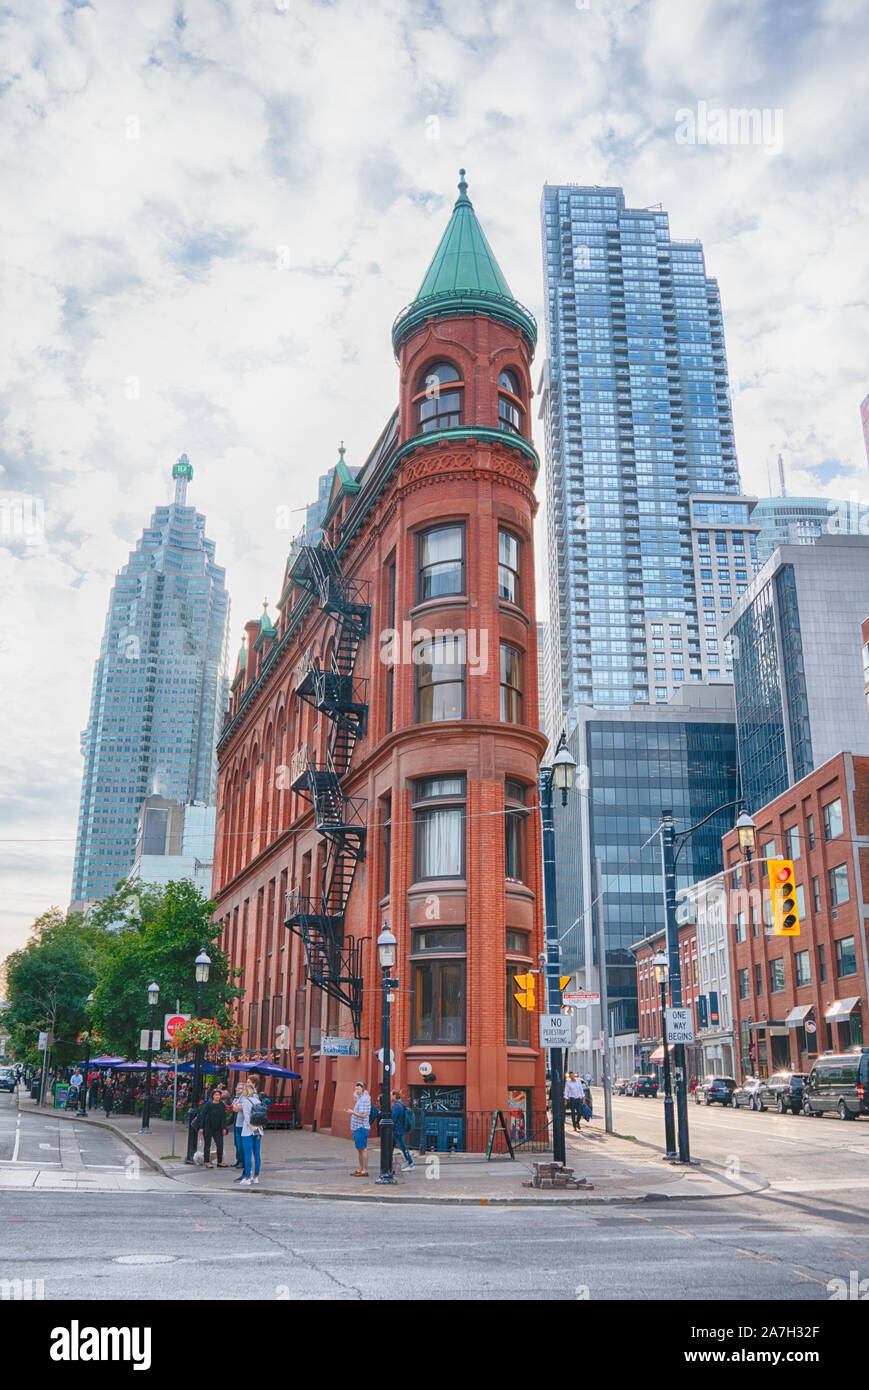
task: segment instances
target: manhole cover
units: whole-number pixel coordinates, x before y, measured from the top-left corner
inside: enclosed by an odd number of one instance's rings
[[[175,1262],[177,1257],[166,1254],[136,1254],[117,1257],[116,1256],[114,1262],[129,1265],[149,1265],[164,1264]]]

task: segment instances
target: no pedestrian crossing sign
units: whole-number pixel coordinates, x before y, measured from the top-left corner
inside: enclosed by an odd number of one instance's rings
[[[692,1009],[683,1007],[666,1009],[667,1042],[675,1044],[686,1043],[693,1043],[695,1038]]]
[[[573,1042],[573,1020],[569,1014],[541,1014],[540,1019],[540,1046],[546,1048],[563,1048],[570,1047]]]

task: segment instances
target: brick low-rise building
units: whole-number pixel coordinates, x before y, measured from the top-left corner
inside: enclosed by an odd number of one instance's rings
[[[768,1075],[779,1069],[809,1070],[818,1053],[861,1045],[869,1035],[867,935],[869,908],[869,758],[843,751],[760,810],[749,807],[756,824],[757,846],[751,864],[741,864],[735,832],[723,838],[729,905],[728,914],[739,1074]],[[772,936],[769,885],[765,860],[771,856],[792,860],[801,928],[800,937]]]
[[[416,299],[396,320],[392,341],[400,369],[399,403],[366,461],[355,471],[340,459],[319,542],[297,546],[288,559],[277,619],[248,623],[219,752],[219,794],[215,888],[224,946],[242,977],[243,1048],[268,1053],[301,1074],[302,1123],[347,1135],[353,1083],[361,1079],[378,1092],[381,992],[375,941],[387,921],[398,942],[392,1040],[398,1085],[437,1114],[435,1133],[462,1148],[486,1144],[486,1119],[495,1108],[512,1112],[514,1134],[544,1107],[544,1061],[530,1017],[514,1001],[513,975],[537,968],[542,942],[542,875],[536,778],[547,740],[539,729],[533,537],[538,459],[530,437],[531,365],[537,330],[530,314],[513,298],[478,223],[463,180],[452,217]]]

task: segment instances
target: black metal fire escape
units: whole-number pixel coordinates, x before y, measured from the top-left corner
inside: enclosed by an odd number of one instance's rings
[[[361,942],[345,931],[345,912],[357,866],[365,858],[365,799],[345,796],[340,783],[348,771],[357,740],[366,732],[368,682],[353,675],[358,648],[368,631],[370,618],[369,583],[346,579],[334,551],[323,540],[316,546],[302,546],[290,571],[295,581],[315,593],[323,610],[337,619],[328,669],[322,669],[309,650],[295,668],[295,693],[332,721],[325,761],[316,762],[306,744],[293,756],[290,786],[313,804],[316,828],[325,836],[326,848],[318,892],[305,896],[297,886],[287,894],[285,925],[303,940],[309,979],[326,993],[350,1007],[355,1036],[359,1036],[362,1005]]]

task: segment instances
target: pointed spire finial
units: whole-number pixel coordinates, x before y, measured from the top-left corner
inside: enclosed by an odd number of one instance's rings
[[[264,597],[263,602],[263,607],[264,611],[266,611],[268,607],[268,601],[267,597]]]
[[[343,439],[339,446],[339,462],[344,464],[345,447]]]
[[[465,176],[466,172],[464,168],[459,169],[460,179],[458,186],[460,196],[460,200],[468,201],[467,194],[468,185]]]

